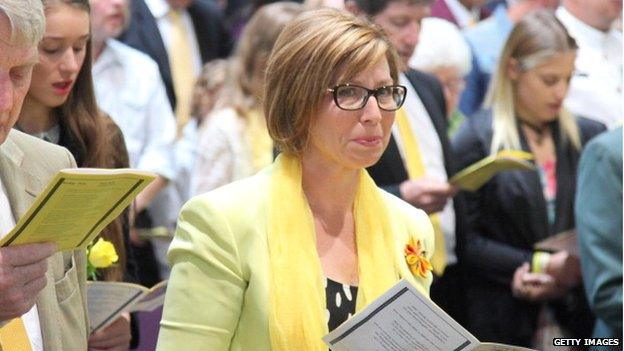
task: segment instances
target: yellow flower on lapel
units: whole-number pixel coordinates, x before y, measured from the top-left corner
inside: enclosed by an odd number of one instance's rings
[[[410,237],[409,243],[405,245],[404,253],[406,261],[411,272],[415,275],[424,278],[427,276],[428,272],[432,270],[432,266],[426,257],[426,253],[422,247],[421,241],[419,240],[414,241],[414,237]]]

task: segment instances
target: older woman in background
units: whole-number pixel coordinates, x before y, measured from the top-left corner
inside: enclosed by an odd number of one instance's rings
[[[536,251],[533,244],[555,234],[574,228],[574,200],[577,164],[582,147],[591,138],[605,129],[602,124],[573,116],[562,107],[573,74],[577,45],[552,13],[539,11],[526,16],[517,23],[506,43],[487,98],[487,108],[466,120],[458,132],[453,143],[462,168],[503,149],[523,150],[534,154],[535,171],[509,171],[498,174],[475,193],[466,194],[468,225],[464,257],[470,276],[468,288],[468,327],[479,339],[528,346],[541,337],[534,333],[543,326],[559,323],[574,338],[589,337],[593,320],[583,302],[578,259],[566,251],[550,253]],[[547,345],[532,344],[542,351]],[[542,338],[550,345],[553,339]]]
[[[447,20],[431,17],[423,19],[418,44],[410,60],[409,65],[418,70],[432,74],[441,82],[446,103],[449,125],[448,132],[449,136],[453,135],[461,124],[465,117],[458,108],[459,100],[465,87],[464,77],[470,72],[472,66],[470,49],[457,26]]]
[[[183,343],[185,350],[263,350],[281,351],[326,349],[321,338],[403,278],[408,280],[424,293],[428,293],[432,277],[429,261],[433,247],[433,229],[425,213],[376,187],[365,168],[378,161],[389,141],[395,112],[404,102],[406,89],[398,84],[398,61],[395,51],[382,32],[364,20],[329,8],[305,13],[286,26],[276,43],[267,67],[264,107],[271,137],[282,153],[271,166],[253,177],[239,181],[194,198],[183,209],[169,253],[172,268],[157,350],[177,350]],[[407,244],[413,251],[408,263],[405,256]]]
[[[254,15],[246,26],[236,48],[234,55],[228,64],[227,81],[218,95],[212,113],[204,119],[203,125],[199,133],[197,144],[197,157],[194,170],[191,176],[191,195],[208,191],[236,180],[252,175],[273,161],[273,144],[267,131],[265,117],[261,110],[260,101],[263,91],[263,78],[268,56],[277,37],[287,22],[303,11],[303,5],[286,2],[278,2],[261,7]]]

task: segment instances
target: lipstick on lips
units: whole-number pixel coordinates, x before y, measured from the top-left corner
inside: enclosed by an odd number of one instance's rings
[[[55,92],[56,93],[60,95],[67,95],[71,90],[73,80],[65,80],[67,81],[57,82],[52,84],[53,88]]]

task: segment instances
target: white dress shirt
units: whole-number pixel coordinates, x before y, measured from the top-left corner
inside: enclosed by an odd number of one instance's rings
[[[30,342],[32,351],[43,351],[43,343],[37,307],[36,303],[29,311],[22,315],[22,319]],[[4,184],[0,178],[0,239],[6,235],[12,230],[15,225],[15,220],[13,216],[11,208]]]
[[[569,91],[564,104],[573,114],[593,119],[603,123],[611,128],[621,124],[623,118],[622,97],[622,84],[623,78],[622,33],[615,29],[605,32],[601,31],[586,24],[575,17],[561,5],[556,11],[556,15],[576,41],[579,47],[575,63],[576,72],[572,79]]]
[[[441,142],[429,115],[424,105],[410,82],[404,74],[400,74],[399,79],[399,83],[407,88],[407,94],[403,107],[406,111],[408,115],[412,131],[418,144],[427,176],[446,182],[448,181],[448,176],[445,169],[443,152]],[[453,199],[448,200],[443,210],[439,213],[440,217],[441,227],[444,234],[447,258],[447,266],[457,262],[457,258],[455,252],[456,241],[455,234],[455,216],[453,204]],[[394,123],[392,132],[403,160],[405,159],[402,141],[396,123]]]
[[[129,155],[131,167],[156,173],[171,180],[175,175],[175,167],[173,161],[173,146],[175,138],[176,126],[175,119],[156,63],[145,54],[113,39],[108,39],[103,51],[93,66],[93,77],[96,96],[99,107],[104,111],[109,114],[122,131]]]
[[[171,46],[172,36],[172,26],[170,14],[171,8],[166,0],[144,0],[151,13],[155,19],[166,50],[169,52]],[[196,34],[192,20],[187,10],[183,10],[181,13],[182,20],[189,36],[188,40],[191,48],[192,54],[191,62],[193,71],[195,77],[199,76],[202,66],[202,61]]]

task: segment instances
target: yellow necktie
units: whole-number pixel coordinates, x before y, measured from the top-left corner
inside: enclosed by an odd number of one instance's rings
[[[420,149],[412,130],[410,124],[409,118],[404,108],[400,108],[396,114],[396,122],[402,142],[406,167],[409,179],[416,179],[424,176],[426,172],[422,159]],[[433,214],[429,216],[434,230],[435,243],[434,252],[432,256],[431,263],[434,271],[438,276],[442,276],[446,263],[445,239],[442,231],[439,214]]]
[[[171,37],[171,41],[168,55],[176,98],[176,108],[175,112],[176,116],[179,136],[184,126],[188,121],[190,113],[190,102],[195,78],[193,73],[192,56],[192,51],[189,39],[189,35],[183,22],[182,13],[178,10],[172,9],[169,13],[172,26]]]
[[[15,318],[1,328],[0,329],[0,351],[32,351],[31,346],[22,318]]]

